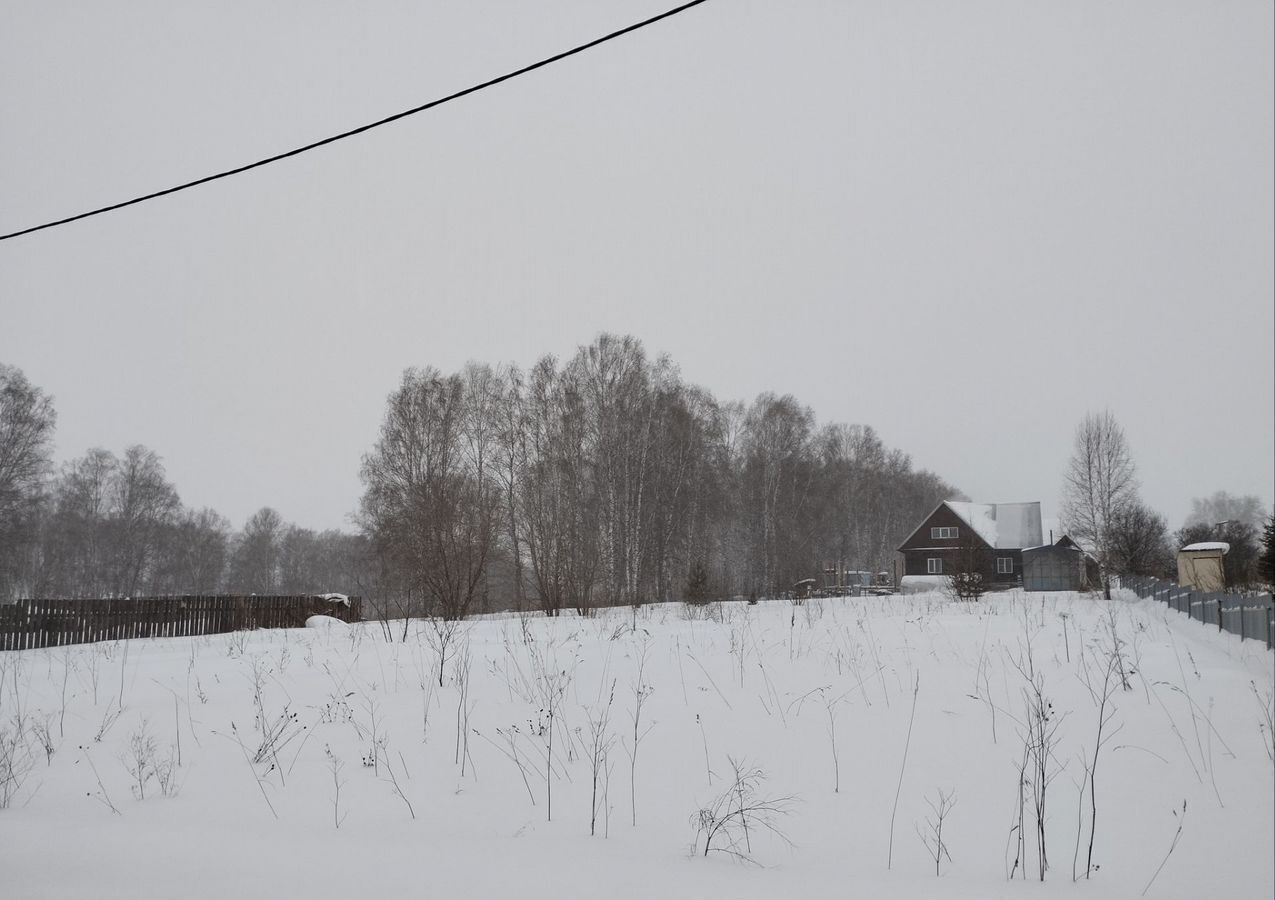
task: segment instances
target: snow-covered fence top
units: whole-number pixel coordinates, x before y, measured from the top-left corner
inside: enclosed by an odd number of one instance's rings
[[[26,649],[120,639],[214,634],[256,628],[280,628],[303,627],[308,616],[323,614],[351,622],[362,619],[362,598],[330,594],[326,595],[222,595],[146,597],[97,599],[25,599],[9,604],[0,604],[0,651]]]
[[[1275,603],[1270,595],[1244,596],[1220,592],[1204,592],[1151,578],[1124,576],[1121,581],[1122,586],[1129,588],[1141,597],[1156,599],[1204,624],[1217,626],[1219,630],[1237,634],[1242,638],[1264,641],[1269,649],[1275,649]]]

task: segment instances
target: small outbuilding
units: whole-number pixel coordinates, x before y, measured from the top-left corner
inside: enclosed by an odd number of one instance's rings
[[[1022,551],[1023,569],[1023,583],[1025,591],[1067,591],[1088,590],[1096,581],[1096,573],[1092,572],[1092,559],[1065,534],[1056,543],[1027,548]]]
[[[1231,547],[1228,543],[1219,541],[1194,543],[1181,548],[1177,553],[1178,581],[1180,586],[1204,592],[1217,592],[1224,591],[1226,587],[1224,557]]]

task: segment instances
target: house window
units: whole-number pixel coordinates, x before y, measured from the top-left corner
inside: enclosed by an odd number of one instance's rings
[[[1014,570],[1012,557],[997,557],[997,570],[998,574],[1012,574]]]
[[[931,527],[931,539],[955,539],[959,537],[958,528],[954,526],[952,527]]]
[[[927,574],[942,574],[942,558],[927,558]]]

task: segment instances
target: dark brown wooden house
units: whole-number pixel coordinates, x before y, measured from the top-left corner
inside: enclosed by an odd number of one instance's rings
[[[988,504],[953,501],[944,501],[924,520],[900,546],[902,576],[944,576],[959,572],[981,572],[985,586],[1008,587],[1022,584],[1022,550],[1042,544],[1040,502]]]

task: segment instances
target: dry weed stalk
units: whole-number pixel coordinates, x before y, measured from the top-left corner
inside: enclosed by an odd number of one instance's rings
[[[917,696],[919,692],[919,672],[915,676],[913,695],[908,730],[900,767],[900,772],[893,805],[890,823],[887,869],[892,868],[892,859],[893,841],[898,804],[902,786],[915,716]]]
[[[611,731],[610,718],[614,697],[615,682],[613,681],[607,702],[588,718],[589,743],[588,748],[590,756],[592,783],[590,829],[590,836],[595,835],[599,808],[599,786],[603,788],[603,804],[609,788],[609,754],[615,742],[615,736]]]

